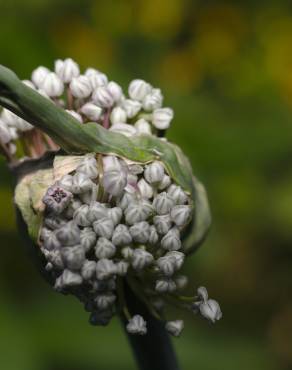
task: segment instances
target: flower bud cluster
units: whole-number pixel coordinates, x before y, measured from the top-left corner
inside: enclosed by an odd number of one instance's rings
[[[126,279],[129,283],[142,284],[141,290],[149,291],[149,300],[171,294],[175,294],[186,285],[186,278],[178,274],[185,260],[181,238],[192,217],[192,204],[190,196],[169,178],[162,163],[158,161],[146,164],[127,162],[115,156],[106,156],[87,154],[81,161],[75,170],[67,174],[47,189],[43,202],[45,206],[44,220],[39,237],[41,249],[46,261],[46,268],[55,280],[55,289],[60,292],[73,294],[83,302],[85,307],[91,314],[90,323],[104,325],[108,323],[122,301],[118,287],[120,281]],[[127,328],[130,333],[145,334],[147,330],[145,320],[136,313],[134,317],[130,318]],[[184,325],[177,321],[167,324],[168,330],[176,335]]]

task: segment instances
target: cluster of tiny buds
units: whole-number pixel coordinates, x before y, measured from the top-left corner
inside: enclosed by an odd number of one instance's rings
[[[125,284],[143,300],[147,302],[155,316],[161,318],[165,303],[175,300],[185,308],[186,303],[179,293],[187,284],[187,277],[179,274],[185,259],[182,243],[182,236],[187,225],[191,222],[193,205],[190,196],[170,178],[161,162],[157,161],[147,164],[136,163],[113,156],[89,154],[84,157],[75,170],[65,175],[48,189],[43,199],[45,210],[44,220],[40,233],[39,241],[46,265],[46,269],[53,276],[55,289],[60,292],[73,294],[83,303],[85,308],[90,314],[90,322],[95,325],[107,325],[116,311],[121,310],[129,320],[127,329],[130,333],[144,335],[147,331],[147,323],[137,312],[133,317],[129,312],[124,293]],[[198,309],[201,314],[211,320],[214,304],[204,296],[202,301],[196,302],[194,296],[189,307],[192,310]],[[178,336],[183,328],[183,321],[166,321],[166,328],[173,336]],[[142,91],[136,88],[130,94],[142,97]],[[68,74],[64,72],[64,78],[68,79]]]
[[[169,127],[174,115],[173,110],[163,106],[163,96],[159,88],[155,88],[149,83],[141,79],[131,81],[125,94],[121,86],[114,81],[110,81],[105,74],[94,68],[87,68],[82,75],[78,64],[70,58],[55,61],[54,72],[41,65],[33,71],[30,80],[23,80],[24,84],[38,92],[65,110],[81,123],[95,122],[112,131],[121,133],[127,136],[139,135],[143,134],[165,136],[161,134]],[[14,144],[18,138],[26,137],[25,133],[33,129],[31,125],[6,109],[3,109],[0,115],[0,142],[7,147],[6,149],[14,153],[16,149]],[[44,140],[47,149],[54,149],[48,142]]]

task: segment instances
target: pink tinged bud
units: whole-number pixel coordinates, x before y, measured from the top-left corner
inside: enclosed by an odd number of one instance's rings
[[[93,93],[92,96],[93,101],[99,106],[103,108],[110,108],[114,103],[114,98],[108,88],[104,86],[99,86],[101,87],[96,88]]]
[[[118,123],[111,126],[110,131],[116,132],[124,135],[128,137],[130,137],[136,134],[137,132],[136,128],[133,126],[129,124],[123,123]]]
[[[49,69],[45,67],[41,66],[37,68],[36,68],[32,73],[31,79],[35,86],[36,86],[39,88],[41,88],[45,79],[45,77],[51,73]]]
[[[110,120],[113,125],[116,124],[122,123],[126,123],[127,119],[127,115],[125,110],[122,108],[118,106],[116,107],[114,107],[110,115]]]
[[[147,332],[146,322],[143,318],[143,317],[139,315],[135,315],[132,319],[129,320],[129,322],[126,327],[127,331],[131,334],[138,335],[145,335]]]
[[[73,78],[70,84],[70,88],[71,92],[74,97],[82,99],[86,98],[91,94],[92,90],[89,79],[85,76],[81,76]]]
[[[84,115],[90,120],[94,121],[98,121],[100,118],[102,114],[102,108],[93,103],[91,103],[89,102],[82,106],[80,112]]]
[[[64,86],[62,81],[61,80],[55,73],[52,72],[48,74],[45,77],[41,86],[42,90],[50,97],[58,97],[62,95],[64,91]]]
[[[61,60],[56,60],[55,63],[55,71],[56,73],[64,83],[69,83],[74,78],[78,76],[79,76],[80,72],[78,64],[71,59],[72,58],[68,58],[63,61]]]
[[[141,109],[141,103],[140,103],[137,101],[132,100],[128,99],[125,99],[122,104],[122,107],[126,112],[128,118],[132,118],[138,114],[138,113]]]
[[[153,113],[152,122],[155,127],[160,130],[164,130],[168,129],[172,120],[174,116],[173,110],[170,108],[158,108],[160,109],[155,109]]]
[[[81,123],[83,123],[83,120],[81,115],[75,111],[73,110],[67,110],[65,111],[69,114],[74,118]]]
[[[151,85],[143,80],[139,79],[135,79],[130,83],[128,91],[130,98],[134,100],[141,101],[151,92]]]
[[[142,103],[143,107],[144,110],[149,112],[162,107],[163,99],[163,97],[160,89],[155,88],[146,96],[145,97]]]

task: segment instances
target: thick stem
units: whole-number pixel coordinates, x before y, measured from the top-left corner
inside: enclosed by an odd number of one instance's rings
[[[179,370],[179,367],[174,349],[169,336],[164,327],[164,323],[154,318],[150,313],[147,308],[133,293],[127,284],[125,287],[125,294],[128,308],[132,316],[140,313],[147,322],[147,334],[143,336],[138,336],[127,333],[128,339],[135,357],[139,370]],[[123,327],[125,328],[127,321],[126,317],[122,315],[121,320],[122,318]]]

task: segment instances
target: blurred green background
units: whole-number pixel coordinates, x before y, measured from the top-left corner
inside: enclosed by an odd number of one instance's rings
[[[221,301],[224,318],[213,327],[198,318],[183,314],[187,322],[183,336],[174,342],[183,369],[223,370],[276,370],[292,368],[292,91],[292,7],[290,1],[235,1],[147,0],[108,0],[104,1],[84,0],[0,0],[0,37],[1,63],[10,67],[22,78],[27,78],[36,66],[45,65],[52,68],[54,59],[71,56],[84,67],[95,66],[126,87],[131,78],[144,78],[163,89],[166,105],[175,108],[175,120],[168,136],[179,144],[191,158],[194,171],[207,187],[213,215],[213,228],[204,246],[188,261],[186,269],[192,277],[192,286],[207,285],[211,296]],[[28,257],[15,225],[12,197],[13,179],[2,160],[0,166],[0,243],[1,247],[0,270],[0,368],[7,370],[50,370],[135,369],[135,364],[117,319],[107,328],[95,328],[87,325],[87,315],[79,303],[72,298],[55,294],[40,277]]]

